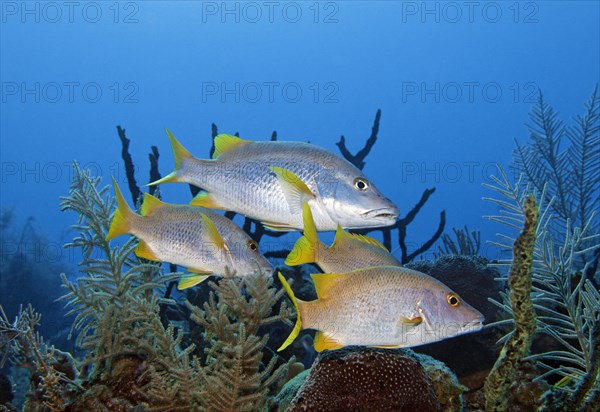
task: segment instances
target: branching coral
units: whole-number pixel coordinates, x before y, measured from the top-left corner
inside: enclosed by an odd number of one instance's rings
[[[592,282],[586,275],[589,262],[582,265],[577,257],[600,247],[600,234],[590,232],[590,220],[581,228],[573,228],[567,219],[564,238],[559,244],[550,228],[554,218],[551,213],[552,198],[549,204],[539,204],[539,220],[534,251],[532,301],[538,315],[537,322],[538,330],[554,338],[565,349],[533,354],[526,359],[535,361],[546,372],[537,378],[542,379],[552,374],[557,374],[570,380],[572,388],[566,387],[567,391],[579,387],[585,382],[593,381],[596,387],[599,383],[597,362],[600,355],[595,349],[595,331],[600,323],[600,294]],[[489,199],[500,206],[500,214],[489,218],[512,228],[518,228],[524,221],[525,201],[531,194],[531,186],[524,184],[521,178],[514,186],[500,168],[500,177],[494,177],[495,185],[488,185],[502,196],[496,199]],[[502,249],[510,250],[514,241],[510,236],[501,235],[501,241],[494,243]],[[500,307],[514,316],[514,309],[510,304],[510,298],[504,294],[504,303],[495,302]],[[593,394],[593,389],[580,396],[580,406],[588,402]],[[510,265],[512,260],[500,260],[499,265]],[[536,196],[542,201],[547,197],[544,191]],[[504,339],[511,338],[509,333]]]
[[[474,231],[470,231],[466,225],[462,229],[452,228],[455,236],[455,240],[449,234],[443,234],[441,238],[442,242],[442,246],[438,246],[435,256],[437,258],[448,255],[478,255],[481,247],[481,235],[480,231],[472,230]]]

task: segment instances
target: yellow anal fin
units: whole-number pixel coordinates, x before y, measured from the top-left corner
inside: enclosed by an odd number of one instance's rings
[[[198,206],[207,208],[223,210],[229,210],[221,205],[214,199],[214,196],[207,192],[201,192],[194,197],[190,203],[190,205],[194,206]]]
[[[344,346],[334,339],[329,337],[324,333],[318,330],[315,335],[314,343],[314,347],[317,352],[320,352],[324,350],[332,350],[341,348]]]
[[[280,184],[281,188],[290,208],[291,214],[299,213],[303,210],[303,206],[306,201],[315,197],[315,196],[307,185],[292,171],[278,167],[270,167],[270,170],[275,173]]]
[[[301,302],[295,297],[294,293],[289,284],[279,271],[278,277],[295,308],[296,312],[296,322],[294,327],[290,334],[286,340],[277,350],[278,352],[283,350],[293,342],[299,334],[302,328],[301,313],[299,305]]]
[[[194,286],[206,280],[211,276],[212,272],[208,271],[203,271],[192,269],[188,269],[191,273],[183,275],[179,281],[177,286],[178,290],[183,290]]]
[[[334,285],[344,278],[344,274],[332,274],[330,273],[326,274],[322,273],[320,274],[311,274],[311,277],[315,285],[316,292],[319,299],[323,299],[327,298],[329,292]]]
[[[376,346],[370,346],[370,347],[386,349],[395,349],[403,347],[400,345],[378,345]]]
[[[234,149],[239,146],[247,144],[252,143],[251,141],[245,140],[238,137],[226,134],[220,134],[215,137],[214,141],[214,145],[215,149],[212,158],[216,159],[223,154]]]
[[[265,228],[275,231],[297,231],[298,229],[290,225],[285,223],[281,223],[264,221],[262,222],[261,222]]]
[[[161,259],[157,257],[155,253],[148,244],[144,241],[140,239],[140,240],[138,244],[135,249],[135,254],[139,257],[140,257],[155,261],[161,261]]]
[[[304,234],[295,244],[292,250],[288,255],[284,263],[289,266],[294,266],[302,264],[316,262],[317,256],[317,250],[321,243],[318,237],[309,203],[305,201],[303,208],[303,214]]]
[[[151,216],[156,209],[166,204],[154,196],[148,193],[144,193],[144,198],[143,203],[141,207],[141,212],[142,216]]]

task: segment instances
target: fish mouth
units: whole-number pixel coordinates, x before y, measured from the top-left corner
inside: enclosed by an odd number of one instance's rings
[[[483,327],[484,318],[480,317],[464,325],[462,329],[465,331],[468,331],[473,332],[481,330]]]
[[[369,219],[386,220],[384,221],[394,220],[394,221],[398,218],[399,214],[399,210],[396,208],[380,208],[376,209],[370,210],[362,214],[364,218]]]

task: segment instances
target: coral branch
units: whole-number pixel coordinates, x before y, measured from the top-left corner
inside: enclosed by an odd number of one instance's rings
[[[514,244],[513,253],[513,263],[509,277],[510,296],[515,323],[515,329],[513,333],[505,344],[496,363],[486,379],[484,390],[485,395],[486,411],[505,411],[507,407],[507,390],[514,382],[518,367],[523,358],[529,353],[531,342],[536,330],[536,315],[531,298],[532,280],[532,269],[539,211],[537,207],[537,203],[534,196],[529,196],[525,203],[525,221],[524,228]]]
[[[119,124],[117,126],[118,135],[121,141],[122,145],[122,150],[121,154],[123,159],[125,163],[125,169],[129,188],[132,195],[132,199],[134,204],[136,204],[141,194],[141,192],[136,182],[135,177],[135,169],[132,158],[129,152],[129,148],[130,140],[126,137],[125,130]]]
[[[381,110],[378,108],[375,118],[370,137],[366,140],[365,146],[354,155],[347,149],[345,142],[345,138],[343,135],[340,137],[340,141],[336,144],[345,159],[349,161],[358,168],[362,170],[366,164],[364,160],[371,150],[377,139],[377,135],[379,130],[379,126],[381,114]]]
[[[150,173],[149,182],[153,182],[159,180],[161,177],[158,167],[158,163],[159,155],[158,148],[155,146],[151,146],[151,153],[149,154],[150,168]],[[149,187],[149,191],[151,195],[154,195],[158,187],[153,185]]]

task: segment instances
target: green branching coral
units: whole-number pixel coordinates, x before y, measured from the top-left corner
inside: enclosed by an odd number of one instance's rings
[[[534,255],[534,249],[538,219],[538,212],[535,197],[531,195],[525,200],[524,209],[525,220],[523,230],[515,242],[513,250],[513,261],[508,280],[512,310],[515,322],[515,328],[505,344],[496,363],[486,379],[485,386],[486,411],[502,411],[507,409],[507,396],[508,389],[513,383],[515,379],[518,365],[529,352],[532,340],[536,330],[536,316],[531,298],[532,278],[531,273]]]
[[[556,215],[550,228],[556,237],[565,232],[567,220],[573,228],[588,226],[590,233],[600,233],[600,220],[598,215],[593,216],[600,208],[600,116],[600,97],[597,86],[586,104],[585,115],[573,118],[573,124],[567,126],[558,118],[558,114],[543,98],[541,92],[537,104],[532,110],[530,117],[532,124],[528,125],[530,140],[522,145],[517,142],[514,157],[515,165],[518,171],[523,174],[525,181],[541,194],[545,203],[550,205],[552,213]],[[583,254],[579,256],[586,261],[596,260],[600,257],[597,253],[593,259],[591,255]],[[582,243],[578,246],[585,249],[588,244]]]
[[[600,247],[600,234],[590,232],[591,224],[589,220],[582,228],[572,227],[568,219],[565,226],[564,240],[557,241],[551,227],[555,218],[551,212],[552,197],[549,204],[543,204],[547,193],[536,194],[540,202],[539,209],[539,216],[534,253],[532,299],[537,315],[537,330],[554,338],[564,349],[534,354],[524,359],[535,361],[537,365],[546,372],[536,379],[543,379],[553,374],[565,377],[570,384],[563,388],[567,391],[573,391],[591,380],[594,384],[585,384],[589,389],[599,385],[597,364],[600,354],[594,350],[595,345],[594,338],[596,329],[600,323],[600,294],[590,278],[586,276],[590,262],[583,263],[578,257]],[[501,195],[499,199],[489,199],[500,206],[500,215],[488,217],[513,229],[523,225],[526,199],[535,191],[521,179],[514,185],[509,181],[505,173],[500,169],[500,177],[493,177],[495,185],[487,185]],[[505,250],[511,250],[514,239],[506,235],[500,235],[501,240],[493,244]],[[494,302],[513,317],[516,316],[508,295],[504,294],[504,303]],[[588,403],[595,392],[591,389],[580,397],[583,403]],[[512,259],[498,261],[500,265],[511,265]],[[511,333],[501,340],[510,339]]]

